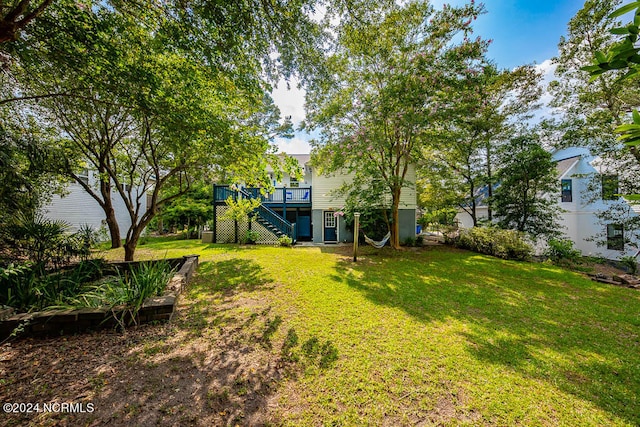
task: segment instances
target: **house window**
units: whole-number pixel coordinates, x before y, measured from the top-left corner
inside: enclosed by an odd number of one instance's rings
[[[299,186],[299,182],[296,177],[291,176],[290,179],[290,187],[293,188],[298,188]]]
[[[602,200],[617,200],[618,198],[617,194],[619,194],[618,183],[618,175],[602,175]]]
[[[607,249],[620,251],[624,250],[624,239],[623,226],[620,224],[607,224]]]
[[[325,213],[325,228],[335,228],[336,226],[336,217],[332,211],[328,211],[326,212]]]
[[[120,182],[119,182],[122,187],[123,191],[126,193],[130,191],[132,187],[130,183],[127,183],[127,177],[123,175],[124,176],[121,176]],[[112,189],[113,192],[118,192],[118,190],[115,182],[111,181],[113,182]]]
[[[84,168],[77,175],[80,181],[86,185],[89,185],[89,173],[88,169]]]
[[[572,202],[572,180],[570,179],[562,179],[561,182],[561,188],[562,202]]]

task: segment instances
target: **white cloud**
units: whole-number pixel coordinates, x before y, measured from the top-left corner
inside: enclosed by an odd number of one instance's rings
[[[535,65],[535,69],[543,74],[543,84],[547,84],[555,79],[555,71],[557,67],[557,63],[553,63],[551,59],[547,59],[540,64]]]
[[[298,88],[296,82],[292,82],[289,84],[290,88],[287,88],[287,84],[283,79],[278,83],[278,87],[272,91],[272,96],[276,105],[281,109],[282,116],[291,116],[293,122],[295,126],[299,125],[305,118],[304,103],[306,90]]]
[[[307,154],[311,152],[311,147],[308,141],[304,139],[304,135],[301,139],[300,137],[295,137],[291,139],[280,138],[276,138],[275,142],[279,152],[283,152],[289,154]]]
[[[542,77],[541,84],[544,90],[540,99],[542,106],[538,112],[535,115],[534,121],[537,122],[547,118],[553,117],[554,109],[548,105],[553,99],[553,95],[548,90],[549,83],[555,80],[555,71],[557,67],[557,63],[553,63],[551,59],[548,59],[539,64],[535,65],[535,69],[540,72],[542,72]]]

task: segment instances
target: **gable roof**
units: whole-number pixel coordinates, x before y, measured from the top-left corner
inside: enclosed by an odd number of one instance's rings
[[[558,161],[556,166],[557,172],[559,178],[563,178],[568,171],[579,162],[581,156],[576,156],[568,158]]]
[[[310,154],[287,154],[287,155],[296,159],[299,163],[301,167],[304,167],[310,160]]]

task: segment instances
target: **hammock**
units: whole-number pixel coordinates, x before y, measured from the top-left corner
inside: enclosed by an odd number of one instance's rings
[[[391,234],[389,231],[383,238],[381,241],[377,242],[368,237],[364,233],[365,242],[378,249],[379,249],[385,246],[387,242],[390,238]]]

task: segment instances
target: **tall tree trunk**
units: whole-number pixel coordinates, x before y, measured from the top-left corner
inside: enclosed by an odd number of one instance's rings
[[[125,256],[124,261],[134,261],[134,257],[136,248],[140,237],[148,222],[144,223],[133,223],[129,229],[127,233],[127,237],[125,241],[124,247],[125,251]]]
[[[493,190],[492,186],[493,182],[492,175],[491,152],[490,142],[487,140],[486,149],[486,153],[487,157],[486,162],[487,184],[488,188],[487,196],[487,214],[488,220],[491,224],[493,218],[492,209],[492,202]]]
[[[121,247],[122,245],[119,228],[113,207],[111,207],[108,209],[105,208],[106,220],[107,225],[109,230],[111,242],[111,247],[112,249]]]
[[[106,180],[102,178],[100,180],[100,190],[103,202],[103,209],[105,213],[107,225],[109,229],[111,244],[111,248],[118,248],[122,246],[119,227],[116,217],[111,197],[111,186],[107,177]],[[100,176],[104,176],[105,170],[99,170]]]
[[[140,235],[136,235],[125,242],[124,248],[125,250],[125,254],[124,261],[134,261],[134,256],[138,241]]]
[[[475,187],[471,178],[467,181],[469,182],[469,192],[471,203],[471,210],[470,215],[472,219],[473,223],[473,227],[477,227],[477,209],[475,197]]]

